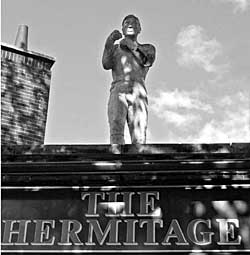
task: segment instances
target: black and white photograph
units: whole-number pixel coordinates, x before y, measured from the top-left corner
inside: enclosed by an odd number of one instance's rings
[[[1,253],[6,254],[42,254],[46,253],[111,254],[117,253],[138,254],[225,254],[250,254],[250,0],[105,0],[1,0]]]

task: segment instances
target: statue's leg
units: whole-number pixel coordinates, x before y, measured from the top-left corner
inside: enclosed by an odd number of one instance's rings
[[[113,144],[123,144],[125,143],[124,138],[124,130],[127,113],[127,107],[128,107],[125,93],[123,93],[119,92],[119,89],[115,88],[113,88],[110,94],[108,105],[108,115],[110,130],[110,143]]]
[[[128,114],[127,118],[129,130],[131,138],[132,144],[145,144],[146,142],[146,134],[148,118],[148,112],[147,108],[148,104],[147,98],[147,94],[145,89],[144,86],[140,85],[141,86],[135,86],[132,97],[134,100],[130,102],[128,100]]]

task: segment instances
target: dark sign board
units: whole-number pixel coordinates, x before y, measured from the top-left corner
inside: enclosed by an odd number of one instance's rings
[[[2,250],[6,252],[20,252],[24,251],[43,252],[58,252],[62,251],[107,253],[121,251],[142,253],[155,252],[171,252],[175,251],[182,252],[202,251],[211,252],[250,252],[250,185],[232,185],[230,186],[178,186],[174,187],[162,186],[132,186],[128,187],[114,186],[90,187],[66,187],[60,186],[56,187],[5,187],[2,192]]]

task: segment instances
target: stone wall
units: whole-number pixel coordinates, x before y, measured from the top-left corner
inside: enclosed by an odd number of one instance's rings
[[[1,106],[2,108],[1,113],[2,145],[10,144],[17,145],[26,145],[43,144],[44,140],[46,123],[50,88],[51,74],[51,68],[55,61],[53,58],[35,52],[23,50],[9,45],[1,45]]]

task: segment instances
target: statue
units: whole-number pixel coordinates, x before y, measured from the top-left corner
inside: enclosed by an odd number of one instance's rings
[[[126,120],[127,122],[132,144],[146,144],[146,134],[148,115],[147,107],[148,103],[147,98],[147,91],[145,85],[145,79],[149,69],[152,65],[155,59],[155,47],[150,44],[138,44],[137,37],[141,30],[139,19],[133,15],[127,15],[122,22],[122,30],[124,37],[120,42],[115,44],[116,41],[122,38],[122,34],[118,30],[114,30],[108,37],[106,41],[102,59],[103,68],[107,70],[112,70],[113,81],[111,85],[110,94],[108,105],[108,117],[110,128],[110,141],[111,145],[119,145],[124,144],[124,131]]]

